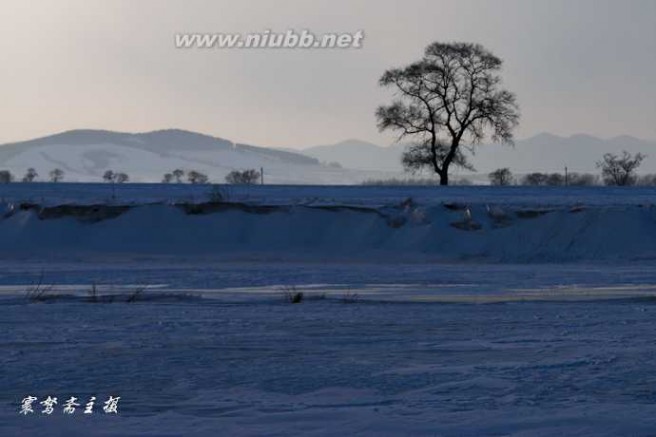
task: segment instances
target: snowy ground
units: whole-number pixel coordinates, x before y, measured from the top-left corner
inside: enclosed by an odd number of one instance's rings
[[[425,205],[433,205],[445,202],[460,202],[480,204],[508,204],[532,206],[552,206],[577,204],[609,206],[651,204],[656,203],[656,187],[532,187],[450,186],[446,187],[432,186],[382,186],[277,185],[249,186],[215,185],[230,200],[270,204],[319,204],[362,205],[374,206],[398,203],[410,197]],[[134,203],[188,201],[206,201],[215,186],[182,184],[126,184],[116,185],[96,183],[31,183],[0,184],[0,201],[18,202],[29,201],[47,204],[75,203],[84,204],[103,202]]]
[[[262,187],[234,191],[254,203],[292,205],[304,199],[332,193],[330,202],[386,209],[410,196],[429,211],[430,223],[412,224],[377,235],[394,240],[394,232],[457,232],[468,241],[523,230],[506,244],[517,245],[544,222],[554,227],[577,223],[572,235],[584,246],[575,262],[551,257],[548,262],[484,259],[437,262],[430,257],[402,262],[392,257],[394,244],[370,260],[351,259],[345,251],[329,260],[251,260],[184,254],[97,252],[92,234],[110,231],[115,224],[139,216],[130,214],[91,225],[67,218],[40,220],[31,211],[0,220],[0,317],[3,328],[0,381],[0,435],[473,435],[653,435],[656,424],[656,261],[652,258],[632,259],[598,257],[615,248],[630,254],[631,247],[596,243],[623,231],[623,217],[629,216],[633,227],[645,233],[635,246],[643,255],[653,242],[652,190],[544,190],[540,196],[530,190],[371,188]],[[507,211],[526,206],[559,209],[541,217],[497,228],[488,220],[481,220],[483,228],[475,233],[432,224],[456,220],[458,211],[443,212],[442,202],[464,202],[480,217],[485,204],[502,205]],[[53,415],[19,415],[20,400],[29,395],[59,399],[120,396],[119,414],[62,415],[61,404]],[[79,203],[97,203],[101,186],[73,186],[73,192],[46,184],[31,192],[18,184],[0,193],[7,203],[40,197],[50,206],[79,197]],[[21,229],[24,243],[48,237],[46,230],[67,230],[71,243],[55,256],[30,248],[16,253],[15,229]],[[164,201],[187,187],[165,188],[130,187],[133,202]],[[213,219],[226,226],[219,211],[200,220],[180,215],[200,235]],[[282,294],[291,287],[305,294],[302,304],[286,303]],[[256,229],[264,223],[248,215],[238,215]],[[587,216],[570,210],[583,205],[590,210]],[[129,247],[129,241],[118,239],[113,248]],[[295,224],[316,216],[300,214]],[[375,223],[366,231],[388,229]],[[584,225],[598,228],[586,234]],[[461,240],[449,237],[450,245]]]

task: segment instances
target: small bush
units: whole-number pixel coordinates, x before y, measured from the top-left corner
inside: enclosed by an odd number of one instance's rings
[[[304,296],[303,292],[297,290],[295,286],[290,286],[286,287],[283,287],[282,291],[285,302],[294,304],[303,302]]]
[[[97,287],[95,283],[94,282],[88,292],[88,301],[90,302],[97,303],[98,301],[98,296]]]
[[[52,299],[56,296],[51,295],[50,293],[53,287],[53,285],[45,286],[43,282],[44,278],[44,274],[42,272],[36,283],[32,286],[27,289],[25,293],[27,299],[31,302],[41,302]]]
[[[146,286],[140,286],[135,289],[131,295],[127,298],[126,302],[128,303],[132,303],[138,301],[142,296],[146,288]]]
[[[359,295],[349,290],[350,291],[346,291],[342,297],[342,302],[345,303],[356,303],[359,299]]]

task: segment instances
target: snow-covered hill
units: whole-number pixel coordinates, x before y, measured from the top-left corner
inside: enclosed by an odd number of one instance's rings
[[[222,182],[226,174],[235,169],[264,169],[266,183],[292,183],[339,184],[358,183],[367,178],[381,176],[379,172],[364,174],[360,171],[347,170],[321,165],[318,160],[299,153],[234,143],[224,139],[182,130],[165,130],[136,134],[96,130],[74,130],[29,141],[0,145],[0,169],[7,169],[20,178],[28,168],[35,168],[43,180],[53,168],[64,169],[66,181],[87,182],[100,181],[103,174],[108,169],[127,173],[132,181],[147,182],[160,182],[164,174],[176,169],[196,170],[207,174],[212,182]]]

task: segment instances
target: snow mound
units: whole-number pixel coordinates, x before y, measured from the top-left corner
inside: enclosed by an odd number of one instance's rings
[[[648,205],[598,206],[567,205],[548,207],[506,205],[502,208],[485,204],[420,204],[410,199],[400,203],[383,206],[324,204],[258,204],[239,202],[111,205],[107,204],[41,206],[33,203],[9,204],[0,205],[0,242],[6,256],[63,256],[152,255],[213,257],[230,260],[249,260],[434,261],[549,262],[603,260],[656,260],[656,208]]]

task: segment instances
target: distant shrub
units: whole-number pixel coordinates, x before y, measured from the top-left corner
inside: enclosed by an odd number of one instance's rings
[[[107,182],[114,183],[124,183],[129,181],[129,176],[125,173],[120,172],[116,172],[116,173],[111,170],[107,170],[103,175],[103,179]]]
[[[359,295],[349,290],[344,293],[341,299],[343,303],[356,303],[359,299]]]
[[[129,176],[125,173],[120,172],[115,174],[115,182],[118,183],[125,183],[129,181]]]
[[[27,183],[34,182],[35,180],[38,176],[38,174],[34,168],[28,168],[26,172],[21,181]]]
[[[96,303],[98,302],[98,291],[96,283],[94,283],[96,282],[92,283],[91,287],[88,292],[88,297],[87,301],[89,302]]]
[[[26,298],[31,302],[42,302],[56,298],[51,293],[53,286],[48,284],[48,286],[44,285],[44,274],[42,271],[37,281],[30,287],[25,291]]]
[[[10,171],[6,170],[0,170],[0,183],[4,184],[11,183],[14,179],[12,174]]]
[[[136,288],[135,288],[131,294],[127,297],[126,302],[129,303],[133,303],[139,301],[142,297],[147,287],[145,286],[140,286]]]
[[[492,172],[488,175],[491,185],[498,186],[508,186],[513,184],[514,178],[509,168],[502,168],[496,170]]]
[[[247,170],[242,171],[236,170],[231,171],[225,178],[226,182],[229,184],[237,184],[250,185],[257,184],[260,179],[261,175],[259,171],[252,169]]]
[[[194,170],[187,172],[187,178],[190,184],[207,184],[209,179],[208,176],[200,172]]]
[[[56,183],[62,181],[64,177],[64,171],[58,168],[56,168],[49,172],[50,181],[54,183]]]
[[[185,173],[185,171],[181,169],[174,169],[171,174],[174,179],[175,179],[176,183],[182,183],[182,178],[184,177]]]

